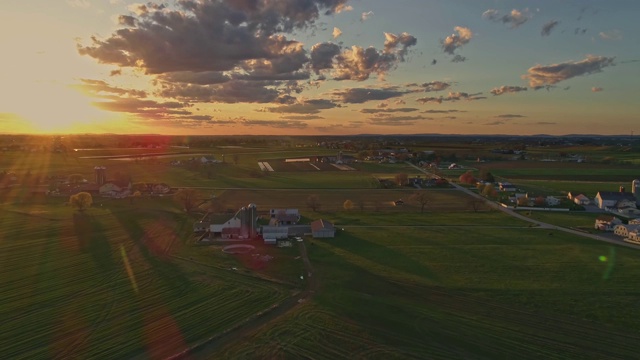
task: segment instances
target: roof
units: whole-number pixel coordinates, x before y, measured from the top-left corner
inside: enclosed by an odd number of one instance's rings
[[[278,221],[287,222],[296,222],[300,220],[300,216],[299,215],[291,214],[276,214],[275,217]]]
[[[318,220],[316,220],[311,223],[311,228],[313,232],[319,231],[320,230],[327,229],[334,230],[334,226],[331,222],[321,219]]]
[[[608,222],[612,221],[616,219],[616,217],[609,215],[599,215],[596,220],[599,221],[603,221]]]
[[[597,194],[601,199],[606,200],[610,200],[617,201],[625,199],[629,200],[634,201],[637,199],[635,197],[632,193],[624,192],[599,191]]]

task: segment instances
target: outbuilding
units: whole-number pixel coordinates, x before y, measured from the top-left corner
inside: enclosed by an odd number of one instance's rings
[[[330,222],[322,219],[320,219],[311,223],[311,227],[312,233],[313,238],[335,238],[335,229],[334,225]]]

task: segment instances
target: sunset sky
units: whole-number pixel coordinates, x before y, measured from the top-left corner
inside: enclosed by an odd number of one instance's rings
[[[490,0],[180,0],[143,3],[121,0],[5,0],[0,3],[0,31],[1,61],[0,133],[71,133],[256,134],[399,134],[403,133],[480,134],[640,134],[640,24],[640,2],[636,0]]]

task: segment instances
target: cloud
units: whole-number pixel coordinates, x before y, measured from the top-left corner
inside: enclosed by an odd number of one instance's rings
[[[174,115],[192,115],[191,111],[183,110],[192,106],[188,103],[174,102],[159,102],[152,100],[144,100],[133,98],[123,98],[115,97],[107,101],[101,101],[93,102],[93,105],[103,110],[114,112],[124,112],[149,118],[170,117]]]
[[[541,121],[539,122],[531,123],[531,125],[554,125],[558,124],[555,122],[551,122]]]
[[[522,76],[523,79],[528,79],[530,87],[535,87],[555,84],[568,79],[578,76],[601,72],[603,68],[614,65],[614,57],[608,57],[588,55],[585,59],[577,62],[571,61],[558,64],[549,65],[545,66],[541,65],[537,65],[528,69],[527,74]]]
[[[114,76],[121,75],[122,73],[121,69],[116,69],[111,71],[110,72],[110,76]]]
[[[68,0],[66,1],[69,6],[76,8],[81,8],[85,9],[90,7],[91,6],[91,2],[87,0]]]
[[[353,9],[353,7],[349,5],[342,3],[343,4],[338,4],[335,8],[335,13],[348,12],[352,11]]]
[[[307,28],[315,23],[321,13],[332,14],[339,8],[344,9],[345,0],[267,1],[185,1],[177,1],[175,8],[151,3],[130,5],[129,9],[136,14],[135,27],[119,29],[106,39],[92,37],[90,46],[78,45],[78,53],[92,57],[102,63],[139,68],[148,74],[158,74],[177,71],[231,71],[247,60],[264,59],[274,63],[274,67],[290,62],[295,66],[301,62],[299,54],[304,52],[297,47],[297,42],[287,41],[283,34]]]
[[[333,38],[335,39],[342,35],[342,31],[339,28],[335,27],[334,28],[332,34]]]
[[[494,96],[502,95],[508,93],[514,93],[523,91],[527,91],[527,87],[513,86],[500,86],[502,87],[495,88],[490,91]]]
[[[467,60],[467,58],[458,54],[456,54],[451,60],[451,62],[456,63],[463,62]]]
[[[316,115],[285,115],[280,117],[281,119],[286,120],[315,120],[324,119],[324,117]]]
[[[367,122],[372,125],[385,126],[405,126],[414,125],[418,121],[429,120],[433,120],[432,118],[426,117],[420,115],[412,116],[398,116],[386,114],[379,114],[375,117],[369,118]]]
[[[364,12],[361,14],[360,21],[363,22],[369,19],[374,15],[373,11],[367,11],[369,12]]]
[[[555,20],[551,20],[543,25],[541,32],[541,36],[549,36],[551,32],[559,23],[559,21]]]
[[[473,32],[469,28],[458,26],[454,28],[455,33],[447,37],[441,41],[441,45],[444,52],[451,55],[455,55],[455,50],[466,44],[471,40],[473,36]]]
[[[483,93],[475,93],[471,94],[464,92],[451,92],[445,97],[425,97],[416,99],[416,101],[422,104],[431,103],[436,103],[440,104],[443,102],[455,102],[461,100],[471,101],[478,100],[482,100],[487,98],[479,95]]]
[[[486,123],[483,125],[491,126],[495,126],[507,124],[503,121],[494,121],[492,122]]]
[[[438,81],[434,81],[432,82],[424,83],[420,86],[424,88],[425,92],[434,92],[441,91],[445,90],[451,86],[451,84],[446,82]]]
[[[366,108],[359,111],[362,113],[368,114],[385,113],[405,113],[418,111],[420,109],[414,108],[397,108],[371,109]]]
[[[196,102],[215,102],[232,104],[245,102],[248,103],[282,103],[281,98],[290,91],[287,87],[287,82],[274,81],[238,80],[234,79],[224,83],[212,85],[201,85],[185,83],[163,83],[161,88],[155,95],[167,98],[175,98],[183,101]]]
[[[137,19],[135,17],[126,15],[119,15],[118,18],[118,24],[130,27],[135,27]]]
[[[601,87],[592,87],[591,90],[593,92],[601,92],[605,90]]]
[[[399,97],[407,93],[406,91],[397,90],[396,88],[380,89],[358,88],[349,88],[351,89],[337,90],[332,93],[332,95],[338,97],[343,103],[363,103],[374,100],[385,100],[396,97]]]
[[[177,72],[171,72],[160,75],[156,78],[157,80],[171,83],[182,83],[202,85],[220,84],[230,80],[229,76],[224,75],[224,72],[212,71],[195,72],[189,71],[181,71]]]
[[[504,114],[495,116],[497,118],[505,119],[522,118],[526,117],[527,116],[516,114]]]
[[[465,112],[467,111],[453,110],[426,110],[421,113],[435,114],[439,114],[456,113]]]
[[[623,33],[619,30],[615,29],[613,30],[605,31],[599,33],[599,37],[604,40],[617,41],[619,41],[623,39]]]
[[[148,95],[145,91],[132,89],[126,89],[109,85],[108,83],[102,80],[86,79],[80,79],[81,84],[72,85],[72,87],[94,96],[108,98],[115,95],[139,98],[144,98]]]
[[[272,107],[263,109],[262,111],[274,113],[284,113],[307,114],[316,114],[320,112],[320,110],[329,109],[335,108],[341,106],[337,104],[330,100],[324,99],[311,99],[309,100],[302,100],[298,103],[292,104],[276,107]]]
[[[398,57],[400,61],[404,61],[404,58],[406,55],[409,47],[417,45],[417,39],[413,36],[405,32],[399,35],[394,34],[385,32],[384,52],[389,54],[390,53],[395,53]],[[398,49],[396,48],[401,47]]]
[[[340,46],[333,43],[327,42],[319,43],[312,46],[310,55],[311,61],[311,67],[313,71],[317,74],[319,74],[321,70],[329,69],[333,69],[333,60],[336,56],[340,54],[341,50]]]
[[[376,74],[380,77],[384,77],[389,71],[396,67],[398,63],[404,61],[404,55],[409,47],[416,43],[414,42],[401,42],[399,41],[392,44],[385,43],[385,51],[379,51],[373,47],[365,48],[357,46],[353,46],[349,49],[345,49],[342,53],[337,56],[334,65],[333,63],[334,70],[332,74],[334,80],[348,80],[363,81],[368,79],[372,74]],[[401,49],[394,49],[399,45]]]
[[[514,9],[509,13],[502,15],[498,10],[490,9],[485,11],[482,16],[487,19],[494,22],[500,22],[506,25],[508,25],[512,28],[516,28],[527,22],[531,17],[528,9],[521,10]]]
[[[244,119],[239,122],[245,126],[252,127],[256,126],[261,127],[269,127],[283,129],[304,129],[308,128],[308,124],[304,122],[293,120],[252,120]]]

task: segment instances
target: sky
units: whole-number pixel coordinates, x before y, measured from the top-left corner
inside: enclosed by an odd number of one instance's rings
[[[0,133],[92,133],[204,135],[500,134],[600,134],[640,134],[640,46],[638,18],[640,2],[636,0],[266,0],[175,0],[163,2],[136,2],[124,0],[3,0],[0,4],[0,87]]]

